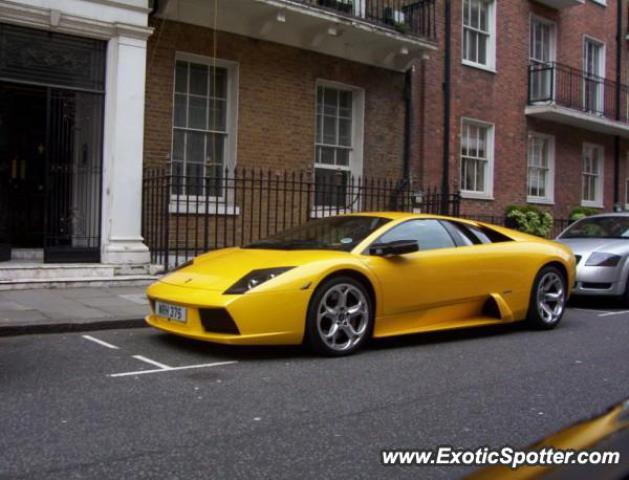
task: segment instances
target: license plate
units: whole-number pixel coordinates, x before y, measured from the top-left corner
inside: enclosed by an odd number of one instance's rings
[[[169,304],[161,302],[156,302],[155,309],[156,307],[156,314],[161,317],[167,318],[169,320],[178,322],[185,323],[187,319],[186,310],[184,307]]]

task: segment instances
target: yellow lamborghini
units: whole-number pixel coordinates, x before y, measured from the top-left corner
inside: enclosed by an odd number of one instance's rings
[[[546,329],[555,327],[561,319],[575,276],[575,259],[571,250],[563,245],[500,227],[461,219],[429,215],[378,212],[345,215],[316,220],[242,247],[220,249],[201,255],[162,278],[146,290],[152,310],[146,319],[149,325],[174,334],[218,343],[251,345],[292,344],[306,343],[318,352],[329,355],[344,355],[353,352],[371,338],[512,322],[525,320],[535,327]]]

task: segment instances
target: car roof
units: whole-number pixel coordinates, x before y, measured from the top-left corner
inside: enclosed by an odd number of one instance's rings
[[[622,212],[613,212],[599,213],[589,216],[583,218],[589,218],[612,217],[616,216],[623,217],[629,217],[629,212],[624,211]]]
[[[448,219],[460,221],[466,221],[472,223],[471,221],[461,218],[450,217],[436,214],[429,214],[415,213],[405,212],[383,211],[376,212],[362,212],[347,214],[353,216],[368,216],[386,218],[392,220],[398,220],[419,218],[433,218]]]

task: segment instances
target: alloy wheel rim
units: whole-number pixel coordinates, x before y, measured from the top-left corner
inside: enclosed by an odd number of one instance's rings
[[[350,284],[345,283],[335,285],[326,291],[319,303],[317,310],[317,329],[321,339],[331,349],[339,352],[348,350],[358,344],[366,334],[369,317],[369,305],[365,296],[361,290]]]
[[[564,283],[561,277],[557,273],[551,272],[547,272],[540,280],[537,291],[537,305],[538,311],[543,321],[548,324],[552,324],[558,321],[562,314],[565,306],[565,294]]]

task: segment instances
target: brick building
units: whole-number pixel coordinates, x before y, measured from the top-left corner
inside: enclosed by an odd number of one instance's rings
[[[444,162],[444,130],[448,127],[448,185],[451,190],[460,189],[463,197],[462,214],[502,216],[508,204],[533,205],[552,212],[556,218],[566,218],[576,206],[585,206],[609,210],[616,204],[627,205],[625,173],[629,153],[628,82],[626,31],[626,6],[615,0],[455,0],[450,2],[450,120],[444,124],[444,101],[428,101],[418,114],[422,119],[422,152],[416,159],[415,169],[427,185],[443,182]],[[442,89],[446,80],[444,65],[447,55],[445,1],[439,0],[439,53],[423,63],[425,96],[430,99],[443,98]]]
[[[208,168],[253,167],[279,171],[313,169],[317,178],[324,181],[331,175],[393,177],[402,178],[405,159],[406,73],[413,61],[427,51],[434,51],[434,2],[381,1],[253,0],[208,1],[170,0],[162,3],[151,22],[155,30],[148,47],[145,153],[145,166],[164,166],[172,162],[175,171],[189,175],[208,174]],[[205,101],[207,105],[196,108],[193,104]],[[213,99],[212,89],[217,89],[218,95]],[[405,5],[415,3],[409,11]]]

